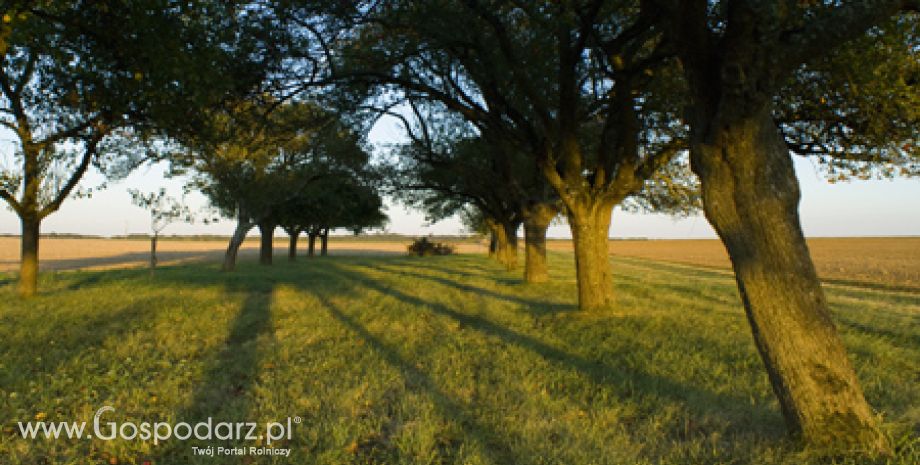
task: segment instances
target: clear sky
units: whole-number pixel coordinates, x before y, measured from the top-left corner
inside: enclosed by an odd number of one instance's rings
[[[831,184],[821,178],[810,160],[797,159],[795,164],[802,189],[801,216],[805,233],[810,236],[869,236],[920,235],[920,179],[906,179],[859,181]],[[150,225],[148,212],[132,205],[128,189],[135,188],[148,192],[164,187],[174,196],[181,197],[183,180],[179,179],[163,180],[164,166],[148,166],[140,168],[123,181],[110,184],[107,189],[95,193],[91,199],[68,199],[58,211],[43,221],[42,233],[74,233],[109,236],[130,233],[147,233]],[[703,238],[716,236],[703,216],[677,220],[664,215],[634,214],[615,211],[610,231],[611,237],[681,238]],[[403,206],[387,202],[390,222],[386,230],[396,233],[416,235],[466,233],[457,218],[428,225],[420,213],[406,210]],[[231,221],[208,224],[176,224],[168,227],[164,234],[229,234],[234,226]],[[371,133],[370,140],[376,143],[391,141],[398,137],[399,129],[392,120],[381,120]],[[18,219],[7,207],[0,210],[0,233],[19,233]],[[567,225],[561,223],[550,227],[550,237],[570,237]],[[206,206],[206,200],[195,192],[185,200],[194,210]],[[104,179],[96,172],[86,175],[81,187],[98,186]],[[7,155],[12,147],[8,139],[0,147]]]

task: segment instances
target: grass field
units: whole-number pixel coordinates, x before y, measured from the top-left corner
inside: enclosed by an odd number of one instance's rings
[[[397,256],[336,256],[267,268],[244,262],[236,274],[221,274],[213,263],[194,263],[163,268],[152,279],[145,270],[76,271],[43,275],[41,296],[28,302],[18,300],[9,274],[0,292],[0,416],[5,420],[0,442],[0,464],[181,463],[426,464],[801,464],[810,459],[785,439],[783,422],[753,344],[731,276],[721,270],[624,256],[613,257],[617,304],[606,313],[577,313],[571,255],[555,251],[550,258],[553,283],[531,287],[479,254],[419,259]],[[871,405],[877,410],[898,452],[892,463],[920,464],[920,292],[850,284],[827,287],[834,314]],[[13,425],[19,420],[90,421],[102,405],[114,406],[110,421],[265,421],[300,416],[291,438],[274,444],[292,450],[292,457],[190,458],[193,442],[171,441],[158,445],[137,441],[23,439]]]

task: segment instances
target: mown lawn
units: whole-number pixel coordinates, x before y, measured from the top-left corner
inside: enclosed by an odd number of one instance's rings
[[[44,274],[41,297],[27,302],[15,298],[15,283],[0,275],[0,464],[190,463],[389,464],[798,464],[810,459],[785,439],[783,423],[751,338],[731,276],[715,271],[628,258],[614,259],[617,305],[606,312],[587,314],[575,311],[573,266],[567,254],[551,255],[553,283],[531,287],[484,257],[470,255],[419,259],[404,257],[330,257],[265,267],[244,263],[236,274],[219,273],[213,264],[163,268],[152,278],[143,270]],[[878,410],[898,451],[893,463],[920,464],[920,294],[834,286],[828,288],[837,321],[872,406]],[[105,404],[115,408],[106,421],[271,421],[299,415],[292,438],[273,445],[292,449],[292,457],[191,457],[192,440],[167,442],[23,439],[17,421],[92,421],[94,412]]]

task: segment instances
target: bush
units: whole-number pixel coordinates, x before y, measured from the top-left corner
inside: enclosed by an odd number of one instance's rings
[[[426,236],[421,238],[417,239],[411,244],[407,246],[408,253],[411,255],[422,256],[447,255],[452,254],[454,250],[453,247],[447,244],[430,241]]]

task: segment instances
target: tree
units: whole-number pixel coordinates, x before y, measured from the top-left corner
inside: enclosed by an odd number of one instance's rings
[[[400,159],[395,178],[395,191],[406,202],[424,210],[429,221],[445,218],[474,208],[494,240],[493,256],[509,270],[517,266],[517,232],[523,222],[530,234],[525,234],[525,276],[529,282],[545,281],[545,246],[541,251],[538,244],[545,241],[545,232],[553,218],[559,213],[558,199],[554,204],[555,197],[536,170],[526,171],[527,158],[511,151],[514,147],[502,146],[477,135],[468,135],[458,139],[438,142],[415,140],[398,151]],[[542,205],[546,210],[538,213],[533,205]]]
[[[514,177],[514,164],[522,160],[513,153],[503,153],[504,147],[477,134],[475,128],[458,116],[434,105],[411,103],[414,125],[406,117],[396,113],[390,113],[401,120],[410,141],[395,149],[391,177],[391,191],[406,203],[424,211],[428,221],[437,221],[472,208],[482,214],[483,221],[490,231],[496,246],[493,256],[510,271],[517,266],[517,232],[522,222],[523,194],[520,184]]]
[[[174,160],[178,170],[190,170],[195,174],[191,186],[199,188],[222,214],[237,219],[237,225],[228,245],[223,267],[226,272],[234,269],[238,251],[249,230],[258,225],[261,235],[260,261],[264,264],[271,264],[273,230],[277,227],[276,211],[288,200],[295,197],[311,183],[342,170],[355,170],[367,164],[368,155],[359,138],[339,117],[322,110],[315,105],[301,102],[283,103],[269,99],[265,102],[253,101],[240,102],[234,107],[215,112],[209,130],[186,143],[194,149]]]
[[[289,235],[289,260],[296,261],[298,237],[302,233],[307,231],[309,243],[308,255],[313,258],[315,251],[315,241],[318,236],[322,242],[321,251],[322,255],[326,255],[329,230],[345,227],[358,235],[363,229],[381,227],[387,222],[387,217],[383,211],[383,202],[377,189],[366,178],[368,173],[361,173],[363,179],[353,172],[343,172],[336,174],[330,174],[308,186],[294,197],[289,199],[278,209],[277,222]]]
[[[608,305],[612,296],[607,246],[612,208],[639,191],[660,168],[669,164],[686,147],[685,132],[677,117],[681,94],[674,89],[681,84],[669,49],[643,17],[638,19],[634,12],[638,2],[542,2],[464,1],[415,2],[375,2],[359,16],[361,25],[336,72],[344,79],[379,87],[385,96],[397,91],[410,98],[434,100],[460,114],[484,133],[497,134],[526,154],[561,199],[574,239],[580,308],[595,309]]]
[[[0,196],[21,219],[22,243],[19,294],[28,297],[37,292],[38,252],[41,222],[71,196],[92,164],[108,175],[122,175],[153,152],[154,145],[128,143],[150,137],[155,131],[176,130],[193,117],[186,109],[213,102],[251,74],[245,69],[249,61],[234,52],[247,50],[219,46],[235,33],[234,18],[223,6],[152,0],[148,2],[99,2],[90,6],[72,2],[4,2],[0,32],[0,124],[15,135],[19,146],[12,158],[18,169],[0,171]],[[213,68],[202,71],[198,61],[206,59]],[[232,75],[240,79],[213,80],[214,75]],[[199,13],[205,8],[214,16],[204,21]]]
[[[800,196],[789,148],[825,157],[833,170],[842,163],[909,160],[917,137],[916,112],[898,115],[887,111],[899,105],[867,105],[846,77],[874,71],[872,66],[860,69],[862,63],[877,61],[876,53],[912,56],[915,71],[917,42],[896,42],[891,50],[871,46],[885,30],[879,27],[903,9],[918,9],[916,1],[847,2],[725,1],[715,3],[701,0],[684,2],[648,1],[643,16],[665,18],[664,29],[677,50],[688,85],[691,103],[685,115],[691,128],[690,148],[692,169],[700,177],[705,214],[725,245],[731,259],[754,338],[790,431],[815,448],[837,452],[856,448],[875,453],[888,451],[888,444],[878,427],[835,328],[803,235],[797,210]],[[896,90],[911,92],[916,103],[916,73],[913,86],[894,80]],[[888,133],[887,121],[915,121]],[[828,89],[807,85],[808,78],[835,85]],[[868,34],[867,38],[835,53],[840,45]],[[916,15],[902,19],[901,27],[917,24]],[[876,102],[889,102],[901,97],[889,95]],[[864,115],[853,111],[854,107],[869,110]],[[789,88],[798,93],[783,95]]]
[[[165,189],[161,188],[158,192],[144,193],[134,189],[129,190],[134,204],[150,212],[151,220],[151,231],[150,266],[151,274],[155,270],[157,263],[157,255],[156,255],[158,236],[168,225],[178,221],[191,222],[193,218],[191,213],[187,207],[175,199],[167,195]]]
[[[321,240],[321,254],[326,256],[329,231],[340,228],[348,229],[357,235],[364,229],[382,227],[387,222],[387,217],[383,210],[383,201],[374,183],[375,174],[367,170],[331,173],[308,186],[296,196],[288,200],[278,211],[277,221],[288,234],[290,239],[289,250],[289,260],[295,260],[297,239],[302,232],[307,232],[309,241],[308,256],[313,257],[315,253],[315,241],[318,236]]]

